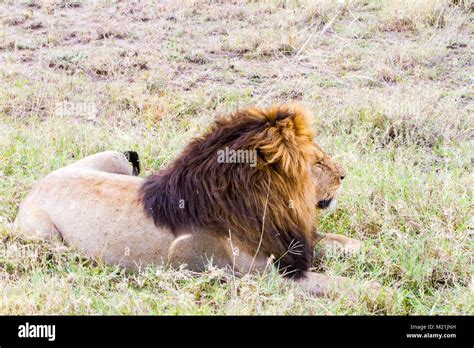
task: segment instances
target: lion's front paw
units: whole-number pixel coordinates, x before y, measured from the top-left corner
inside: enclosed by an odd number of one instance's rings
[[[353,302],[357,302],[362,300],[372,302],[390,302],[394,295],[393,290],[385,287],[376,281],[361,281],[339,276],[332,276],[318,273],[306,272],[304,277],[298,280],[299,285],[312,296],[319,297],[334,298],[344,298]]]
[[[346,255],[351,255],[360,251],[363,245],[364,244],[360,241],[355,239],[349,238],[347,238],[347,240],[341,247],[341,251]]]
[[[345,255],[345,256],[349,256],[355,253],[360,251],[363,245],[361,241],[351,238],[336,234],[331,233],[327,233],[324,238],[321,242],[328,248],[332,250],[335,253],[341,253]]]

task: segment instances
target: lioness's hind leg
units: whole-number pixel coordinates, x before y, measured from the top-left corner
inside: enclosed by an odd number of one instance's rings
[[[118,174],[128,175],[132,175],[132,170],[130,166],[129,161],[124,153],[119,152],[115,151],[105,151],[87,157],[67,166],[68,168],[73,167],[86,168],[106,172]]]

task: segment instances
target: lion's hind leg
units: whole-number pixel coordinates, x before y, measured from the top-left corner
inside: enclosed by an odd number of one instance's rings
[[[53,222],[49,214],[44,210],[40,208],[35,208],[34,204],[30,204],[30,202],[25,202],[25,204],[20,207],[20,210],[14,222],[14,227],[27,237],[35,239],[38,238],[47,240],[62,239],[62,235]]]
[[[181,265],[186,264],[188,269],[197,272],[202,272],[211,260],[214,265],[221,268],[224,268],[232,265],[232,262],[228,255],[226,246],[222,241],[222,240],[209,234],[201,234],[197,236],[190,233],[188,234],[183,234],[175,238],[169,247],[168,256],[168,265],[177,268]]]
[[[105,151],[86,157],[66,167],[69,168],[85,168],[100,171],[125,175],[138,175],[140,171],[138,154],[136,152],[130,151],[123,153],[115,151]],[[130,167],[129,161],[133,166],[133,171]]]

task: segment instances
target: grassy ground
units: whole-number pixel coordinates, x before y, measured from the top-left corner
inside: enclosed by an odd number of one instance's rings
[[[158,314],[474,314],[473,278],[473,81],[473,7],[470,1],[454,0],[279,1],[221,3],[217,1],[190,1],[164,4],[139,2],[127,3],[62,0],[2,1],[0,10],[0,313]],[[72,248],[19,238],[10,228],[19,204],[34,182],[51,171],[84,156],[108,149],[139,151],[146,175],[166,165],[192,137],[203,131],[216,115],[247,105],[267,105],[297,99],[314,110],[318,142],[349,170],[336,213],[321,216],[321,231],[340,233],[365,241],[362,253],[345,259],[330,253],[323,265],[325,272],[359,279],[376,280],[394,289],[393,297],[385,300],[318,299],[311,298],[292,286],[284,284],[274,272],[260,278],[233,279],[227,272],[211,268],[204,274],[150,268],[136,275],[80,256]]]

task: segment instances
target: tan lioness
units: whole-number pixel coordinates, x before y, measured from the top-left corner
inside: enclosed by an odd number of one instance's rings
[[[264,271],[270,259],[282,274],[316,295],[328,294],[335,284],[340,286],[346,280],[308,271],[312,264],[314,248],[319,239],[315,229],[318,210],[333,206],[346,172],[314,142],[309,113],[297,105],[283,105],[266,109],[248,108],[217,120],[206,134],[191,141],[182,152],[168,167],[145,179],[133,176],[126,157],[120,152],[107,151],[83,159],[53,172],[37,183],[21,205],[15,224],[24,233],[48,239],[58,237],[90,256],[102,259],[108,264],[117,264],[134,269],[149,265],[186,265],[190,270],[201,271],[211,261],[219,267],[231,267],[239,274]],[[322,240],[328,243],[335,243],[347,249],[358,249],[361,242],[338,235],[329,234]]]

